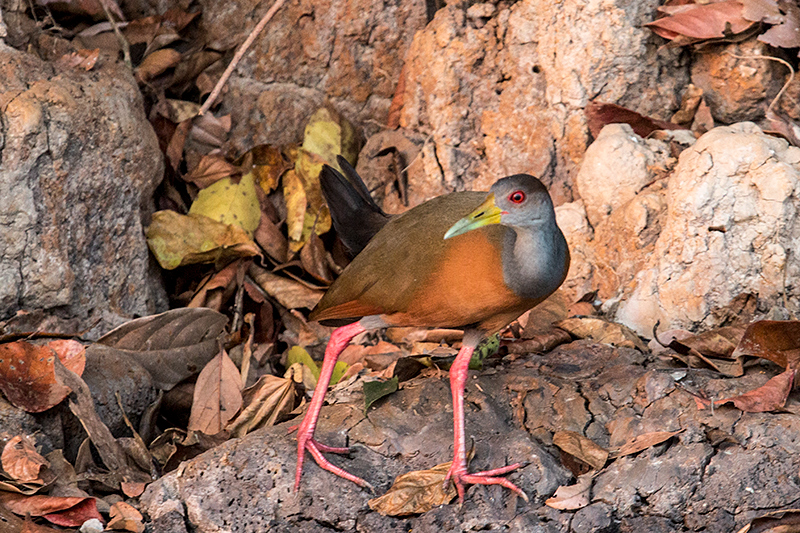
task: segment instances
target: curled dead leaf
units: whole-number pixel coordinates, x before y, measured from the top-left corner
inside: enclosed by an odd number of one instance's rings
[[[609,452],[591,440],[578,433],[570,431],[558,431],[553,436],[553,443],[563,451],[591,466],[598,471],[604,467],[609,455]]]
[[[440,505],[449,503],[457,494],[455,487],[452,483],[448,483],[446,489],[443,488],[445,479],[452,462],[446,462],[427,470],[409,472],[398,477],[388,491],[383,495],[368,502],[371,509],[385,516],[404,516],[412,514],[424,513]]]
[[[188,429],[202,432],[208,435],[214,435],[221,432],[242,406],[242,395],[240,389],[241,382],[239,371],[225,350],[221,350],[217,356],[209,362],[199,374],[195,388]]]
[[[40,476],[40,470],[44,467],[49,467],[49,462],[37,452],[33,445],[27,437],[17,435],[8,441],[3,450],[0,460],[3,470],[14,479],[20,482],[32,482],[41,481]]]
[[[590,502],[590,493],[594,472],[589,472],[578,477],[577,481],[574,485],[558,487],[553,497],[546,500],[545,503],[549,507],[560,510],[576,510],[587,506]]]

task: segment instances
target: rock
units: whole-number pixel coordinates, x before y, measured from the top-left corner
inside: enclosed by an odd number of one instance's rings
[[[557,204],[575,199],[570,176],[576,172],[589,140],[583,108],[591,100],[616,103],[666,119],[677,106],[679,89],[688,82],[688,71],[676,51],[660,51],[652,34],[641,25],[651,18],[659,2],[620,0],[599,4],[572,1],[547,3],[525,0],[507,6],[475,7],[465,12],[459,4],[450,4],[438,11],[430,24],[416,35],[406,59],[401,126],[425,134],[429,139],[421,156],[423,165],[435,172],[427,177],[449,190],[462,189],[486,190],[497,178],[519,172],[535,173],[551,188]],[[409,190],[424,186],[409,175]]]
[[[626,124],[609,124],[603,128],[597,138],[586,151],[583,162],[575,180],[576,186],[583,201],[590,224],[596,228],[614,211],[628,203],[657,178],[657,170],[667,168],[670,163],[670,148],[668,143],[661,140],[643,139],[634,133],[632,127]]]
[[[163,158],[155,135],[144,114],[140,92],[131,74],[121,65],[106,63],[96,72],[63,70],[0,43],[0,107],[3,119],[0,134],[0,226],[0,320],[20,311],[46,310],[65,318],[76,317],[79,330],[94,325],[93,333],[104,330],[136,314],[150,314],[166,306],[166,297],[151,262],[141,224],[152,210],[152,194],[163,173]]]
[[[662,327],[692,329],[714,327],[717,320],[714,310],[726,307],[740,293],[758,294],[761,307],[768,308],[782,300],[785,291],[790,310],[798,308],[798,290],[792,282],[800,272],[800,258],[790,251],[797,247],[793,244],[799,237],[797,192],[800,185],[800,148],[789,146],[784,140],[765,135],[755,124],[743,123],[732,126],[716,128],[702,136],[696,144],[683,152],[668,185],[666,214],[661,224],[662,229],[650,256],[637,275],[632,290],[626,290],[616,311],[617,319],[644,336],[651,336],[654,323],[660,319]]]
[[[313,1],[286,2],[244,57],[229,83],[229,92],[223,101],[223,113],[231,113],[233,126],[230,136],[236,150],[241,152],[261,143],[287,143],[301,140],[307,118],[327,100],[368,135],[379,131],[385,122],[402,66],[405,53],[415,32],[427,24],[426,2],[419,0],[388,5],[367,0],[350,0],[343,2],[329,0]],[[225,2],[202,0],[202,23],[212,49],[225,50],[240,45],[273,2],[234,1]]]
[[[755,38],[744,42],[708,47],[704,53],[697,54],[691,68],[692,83],[701,88],[715,120],[727,124],[745,121],[755,121],[763,118],[766,108],[785,82],[788,73],[786,68],[774,61],[762,59],[757,56],[769,56],[773,53],[771,47]]]

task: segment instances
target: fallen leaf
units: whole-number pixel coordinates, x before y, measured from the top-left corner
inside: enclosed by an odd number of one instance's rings
[[[762,386],[738,396],[716,401],[713,403],[718,406],[731,402],[739,409],[745,412],[767,412],[779,410],[783,408],[792,389],[796,371],[790,368],[778,375],[773,377]]]
[[[250,237],[259,225],[261,214],[261,210],[258,198],[256,194],[254,178],[253,174],[245,174],[241,179],[238,184],[234,184],[231,178],[224,178],[215,182],[199,192],[189,211],[189,215],[203,215],[221,223],[241,227]]]
[[[779,5],[786,13],[781,22],[774,25],[758,37],[758,40],[766,43],[772,46],[782,48],[796,48],[800,47],[800,8],[796,1],[784,1]]]
[[[110,519],[107,525],[107,529],[129,531],[136,533],[143,533],[144,530],[143,517],[139,511],[129,504],[121,501],[112,505],[109,511]]]
[[[782,509],[784,510],[773,511],[754,519],[748,524],[741,528],[737,533],[796,533],[800,532],[800,509]]]
[[[730,35],[740,33],[751,27],[753,23],[742,16],[742,3],[738,0],[725,0],[706,4],[692,4],[662,7],[659,11],[668,12],[667,16],[645,24],[661,37],[672,40],[679,36],[702,40],[726,37]]]
[[[29,412],[42,412],[60,403],[69,393],[69,389],[57,380],[54,371],[54,361],[57,357],[63,364],[78,374],[82,374],[85,366],[85,348],[80,342],[69,340],[55,340],[43,345],[22,341],[0,344],[0,389],[14,406]]]
[[[91,50],[85,49],[81,49],[71,53],[64,55],[56,61],[56,65],[60,68],[76,68],[88,71],[92,70],[96,64],[100,54],[100,48],[96,48]]]
[[[800,321],[772,321],[762,320],[750,324],[735,349],[733,355],[738,356],[746,355],[763,358],[773,362],[784,368],[797,368],[800,361]]]
[[[501,345],[506,348],[509,354],[518,354],[543,353],[550,351],[559,345],[568,343],[572,341],[572,336],[565,330],[558,328],[553,328],[549,331],[538,335],[534,338],[522,340],[504,340]]]
[[[553,497],[546,500],[545,503],[549,507],[560,510],[576,510],[587,506],[590,502],[589,498],[594,472],[589,472],[578,477],[577,481],[574,485],[558,487]]]
[[[438,506],[449,503],[457,494],[455,487],[452,483],[448,483],[445,490],[444,482],[452,462],[446,462],[427,470],[409,472],[398,477],[388,491],[383,495],[368,502],[371,509],[385,516],[403,516],[414,514],[424,513]]]
[[[280,178],[287,170],[291,169],[294,165],[285,158],[280,148],[267,144],[254,147],[248,153],[252,159],[252,171],[256,177],[256,182],[262,189],[267,194],[271,192],[277,188]]]
[[[211,278],[200,287],[186,307],[192,308],[197,307],[207,307],[219,311],[222,303],[235,292],[237,284],[237,273],[243,268],[243,273],[247,268],[242,259],[232,262],[220,271],[215,273]],[[226,294],[228,297],[223,297],[218,300],[219,305],[208,305],[209,292],[216,291],[221,294]]]
[[[105,17],[105,12],[100,0],[37,0],[36,4],[43,6],[56,3],[65,5],[72,13],[88,15],[94,17]],[[118,20],[125,20],[124,14],[115,0],[107,0],[105,3],[107,9],[116,16]]]
[[[365,406],[364,410],[365,414],[376,401],[397,391],[399,382],[398,376],[384,381],[366,381],[363,383],[363,387]]]
[[[285,263],[288,259],[288,241],[277,225],[270,220],[268,216],[261,215],[260,223],[254,234],[254,239],[267,253],[271,257],[279,263]]]
[[[153,52],[144,59],[135,70],[134,74],[138,81],[143,82],[147,82],[155,78],[169,69],[178,65],[182,58],[182,54],[176,50],[169,48],[164,48]]]
[[[222,179],[238,175],[240,170],[235,166],[228,162],[225,158],[218,154],[209,154],[203,156],[197,166],[187,175],[183,176],[184,181],[193,183],[202,189],[204,189]]]
[[[665,130],[688,129],[677,124],[644,116],[634,111],[615,104],[611,104],[596,102],[590,102],[584,109],[591,135],[596,139],[605,125],[615,123],[624,123],[630,125],[636,134],[642,137],[646,137],[656,130]]]
[[[329,269],[326,257],[326,251],[322,241],[315,231],[312,231],[307,240],[300,253],[301,263],[305,271],[318,281],[325,284],[329,284],[333,279]]]
[[[616,458],[637,453],[648,448],[664,442],[683,431],[682,429],[674,432],[662,431],[644,433],[633,438],[621,446],[618,450],[611,452],[610,457]]]
[[[163,269],[172,270],[180,266],[201,263],[220,263],[225,264],[237,258],[258,256],[260,251],[245,230],[238,226],[225,224],[198,214],[182,215],[170,210],[163,210],[153,214],[150,226],[146,230],[147,244]]]
[[[174,470],[183,462],[191,459],[210,449],[217,446],[229,438],[224,432],[216,436],[210,436],[200,432],[193,431],[187,432],[178,428],[169,428],[151,443],[150,448],[152,455],[162,466],[165,473]]]
[[[582,461],[597,470],[603,469],[609,456],[609,452],[591,440],[575,432],[569,431],[557,431],[553,436],[553,444],[565,452]]]
[[[265,292],[277,300],[280,304],[288,309],[302,308],[313,309],[322,297],[324,293],[323,291],[309,288],[305,285],[297,281],[274,274],[252,263],[248,272],[253,279]]]
[[[22,482],[41,482],[40,475],[40,470],[44,467],[49,467],[49,462],[39,454],[27,437],[17,435],[7,442],[3,450],[0,460],[3,470],[10,476],[17,481]]]
[[[573,336],[581,339],[588,338],[596,342],[608,344],[615,346],[633,348],[645,352],[647,348],[638,336],[629,328],[621,324],[607,321],[599,318],[586,317],[564,319],[556,324],[556,326],[568,332]]]
[[[188,425],[189,430],[199,431],[209,435],[214,435],[221,432],[242,406],[242,395],[240,389],[241,381],[237,367],[231,360],[224,348],[215,358],[211,360],[199,374],[195,387],[191,413]]]
[[[299,178],[294,170],[289,170],[283,176],[283,196],[285,201],[287,212],[286,221],[288,237],[293,244],[292,252],[300,248],[295,244],[299,242],[302,247],[302,237],[305,223],[307,206],[307,199],[302,180]]]
[[[14,513],[23,516],[28,515],[37,517],[41,516],[55,524],[67,527],[78,527],[86,521],[92,518],[103,520],[96,507],[95,499],[90,497],[57,497],[41,495],[27,496],[4,492],[0,492],[0,503]]]
[[[0,522],[4,526],[3,533],[63,533],[63,529],[56,529],[36,524],[27,517],[23,520],[15,515],[11,511],[0,503]]]
[[[123,352],[125,356],[134,359],[148,370],[157,386],[164,390],[169,390],[178,383],[200,371],[219,352],[217,338],[223,333],[228,321],[226,316],[213,310],[201,308],[181,308],[127,322],[110,331],[88,348],[90,350],[111,350]]]
[[[295,388],[292,380],[271,375],[262,375],[254,385],[244,390],[242,394],[244,407],[239,415],[229,423],[226,429],[235,437],[240,437],[259,427],[274,425],[279,416],[289,413],[293,407],[295,395]]]

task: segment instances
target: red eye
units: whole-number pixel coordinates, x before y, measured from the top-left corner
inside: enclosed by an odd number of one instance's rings
[[[509,195],[508,198],[512,203],[519,204],[525,201],[526,197],[525,193],[521,190],[517,190]]]

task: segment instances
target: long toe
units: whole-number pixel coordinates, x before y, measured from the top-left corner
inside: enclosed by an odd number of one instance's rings
[[[356,476],[333,464],[322,455],[322,451],[338,453],[349,453],[349,448],[337,448],[321,445],[312,439],[308,439],[302,444],[298,443],[298,455],[295,485],[295,491],[299,488],[299,484],[302,471],[302,466],[305,450],[309,451],[319,467],[369,490],[374,491],[374,487],[366,481]]]

